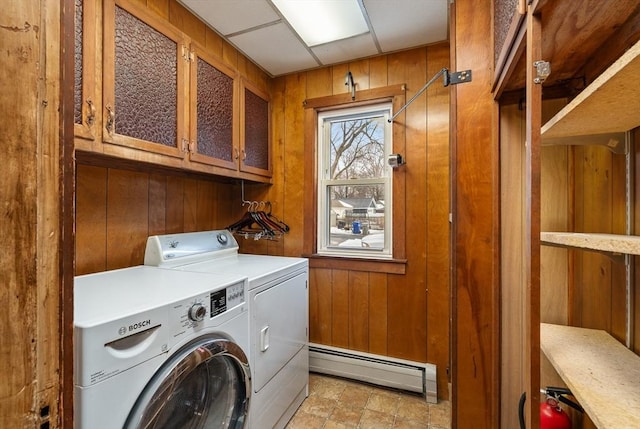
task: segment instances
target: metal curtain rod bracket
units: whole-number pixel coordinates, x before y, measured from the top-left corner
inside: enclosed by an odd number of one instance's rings
[[[443,68],[432,77],[417,93],[388,120],[389,123],[393,122],[396,117],[403,111],[419,96],[432,84],[441,76],[443,76],[443,86],[445,87],[462,83],[469,82],[472,80],[472,74],[471,70],[467,70],[458,72],[449,72],[448,68]]]

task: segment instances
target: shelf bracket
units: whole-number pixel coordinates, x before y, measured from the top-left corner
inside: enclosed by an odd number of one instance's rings
[[[441,76],[443,76],[443,86],[445,87],[462,83],[471,82],[472,78],[472,74],[471,70],[467,70],[456,72],[450,72],[447,68],[443,68],[432,77],[417,93],[387,121],[391,124],[397,116],[403,111],[419,96],[432,84]]]

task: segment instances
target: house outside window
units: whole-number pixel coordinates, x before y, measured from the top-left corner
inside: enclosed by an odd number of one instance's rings
[[[320,112],[318,116],[318,253],[326,255],[371,258],[392,258],[392,177],[391,170],[386,161],[392,148],[391,125],[388,121],[391,115],[391,102],[345,109]]]

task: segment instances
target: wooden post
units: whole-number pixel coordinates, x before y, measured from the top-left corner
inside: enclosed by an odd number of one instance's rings
[[[486,429],[499,427],[499,268],[498,184],[499,178],[497,136],[493,136],[494,120],[497,115],[497,107],[491,92],[493,50],[486,31],[491,27],[491,5],[489,1],[457,0],[451,7],[451,67],[453,71],[471,69],[473,77],[471,82],[453,86],[451,91],[452,181],[453,224],[452,245],[454,263],[452,277],[452,356],[453,372],[452,382],[453,394],[452,427]]]

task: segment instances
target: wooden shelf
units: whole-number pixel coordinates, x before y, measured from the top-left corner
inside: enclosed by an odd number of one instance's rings
[[[593,233],[548,232],[541,232],[540,239],[542,244],[576,248],[599,251],[610,252],[617,254],[627,254],[640,255],[640,236]]]
[[[633,46],[556,115],[542,127],[541,132],[543,140],[579,136],[624,132],[640,126],[640,81],[640,41]]]
[[[542,323],[540,333],[540,342],[542,350],[590,418],[598,428],[640,428],[640,358],[604,331],[548,324]]]

